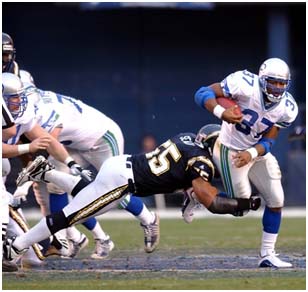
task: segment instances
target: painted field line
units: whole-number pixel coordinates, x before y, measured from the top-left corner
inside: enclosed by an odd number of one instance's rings
[[[128,219],[135,220],[135,218],[128,212],[124,210],[112,210],[95,218],[106,220]],[[178,208],[168,208],[164,210],[157,210],[154,208],[150,208],[151,210],[156,211],[159,215],[161,219],[182,219],[180,207]],[[283,210],[283,217],[290,218],[306,218],[306,207],[285,207]],[[231,215],[219,215],[210,213],[207,209],[201,209],[195,211],[195,218],[221,218],[225,219],[236,218]],[[23,212],[27,220],[38,220],[42,218],[39,208],[24,209]],[[256,211],[251,211],[245,215],[245,218],[262,218],[263,214],[263,208]]]

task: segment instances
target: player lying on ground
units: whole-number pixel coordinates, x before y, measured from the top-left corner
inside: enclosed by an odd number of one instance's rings
[[[231,199],[218,196],[218,190],[210,183],[214,176],[215,168],[211,160],[211,149],[220,131],[220,125],[208,125],[200,129],[197,136],[191,133],[180,134],[168,140],[152,152],[146,154],[132,155],[123,155],[112,157],[105,161],[96,178],[91,184],[77,177],[57,171],[53,167],[44,157],[40,156],[21,172],[17,180],[17,185],[21,185],[30,179],[38,181],[53,182],[75,195],[73,200],[60,212],[49,215],[44,218],[28,232],[24,235],[8,239],[6,245],[9,253],[9,257],[14,258],[26,250],[32,243],[41,241],[57,231],[82,221],[92,216],[96,216],[104,213],[115,207],[124,197],[128,193],[138,194],[138,196],[147,196],[159,193],[173,193],[175,190],[193,188],[199,202],[212,212],[220,214],[233,214],[241,211],[258,209],[261,202],[260,198],[238,199]]]

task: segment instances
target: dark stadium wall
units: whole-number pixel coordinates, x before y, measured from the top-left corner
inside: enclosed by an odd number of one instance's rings
[[[31,72],[38,87],[76,97],[97,108],[118,122],[124,132],[126,153],[139,152],[142,135],[152,133],[157,139],[158,143],[172,135],[185,131],[196,131],[205,124],[219,121],[209,113],[197,107],[193,100],[194,92],[201,86],[220,81],[230,73],[237,70],[247,69],[256,73],[262,61],[268,58],[268,19],[271,12],[283,12],[288,21],[290,52],[289,62],[295,80],[291,91],[299,102],[305,104],[306,80],[305,57],[306,53],[305,40],[305,3],[290,4],[284,3],[270,5],[265,3],[247,4],[218,3],[213,9],[207,10],[151,9],[139,8],[96,10],[91,11],[81,10],[77,3],[9,3],[2,3],[3,31],[10,34],[14,40],[20,67]],[[290,129],[283,132],[274,150],[285,174],[288,168],[288,152],[291,146],[286,142]]]

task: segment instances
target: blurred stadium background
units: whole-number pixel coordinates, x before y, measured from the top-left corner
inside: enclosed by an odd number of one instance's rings
[[[243,69],[257,73],[260,65],[267,57],[280,57],[289,64],[292,74],[291,92],[299,104],[300,111],[297,119],[290,129],[282,131],[273,150],[281,166],[286,197],[286,206],[305,206],[306,199],[306,139],[289,139],[296,126],[306,125],[306,3],[253,3],[175,2],[137,2],[37,3],[18,3],[2,2],[2,31],[12,35],[17,51],[17,61],[22,69],[28,70],[33,76],[38,87],[76,97],[97,108],[115,120],[123,130],[126,143],[125,153],[136,153],[142,151],[141,142],[145,134],[152,134],[159,144],[169,137],[180,132],[189,131],[195,132],[206,123],[219,122],[212,115],[197,107],[194,101],[194,93],[200,86],[219,81],[232,72]],[[165,196],[165,200],[156,201],[166,207],[178,206],[181,201],[180,196]],[[14,190],[14,177],[19,165],[17,160],[13,160],[13,172],[8,181],[8,190]],[[25,208],[36,204],[30,196]],[[155,201],[148,200],[149,205]]]

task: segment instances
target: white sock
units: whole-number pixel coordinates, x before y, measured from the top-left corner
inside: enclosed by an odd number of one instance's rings
[[[275,245],[277,240],[278,234],[266,233],[268,232],[263,231],[262,238],[261,249],[260,253],[261,257],[266,256],[266,255],[271,253],[274,252],[275,248]]]
[[[91,231],[92,235],[93,235],[94,239],[99,239],[106,240],[110,238],[110,236],[104,232],[97,220],[97,222],[95,226]]]
[[[148,208],[144,206],[141,212],[138,216],[136,216],[140,221],[143,225],[148,225],[154,222],[155,218],[155,217],[154,213],[150,212]]]
[[[21,235],[16,238],[13,245],[20,251],[24,249],[29,247],[35,243],[37,243],[47,238],[51,235],[51,232],[50,232],[46,222],[46,218],[42,218],[39,223],[38,222],[35,226],[25,233]]]
[[[73,175],[58,171],[54,169],[51,170],[46,172],[45,175],[45,180],[49,181],[57,185],[66,192],[71,193],[71,192],[76,185],[80,180],[80,177],[78,176],[73,176]]]
[[[66,229],[67,231],[67,238],[72,240],[76,242],[79,242],[81,238],[81,232],[74,226],[72,226]]]
[[[63,229],[58,231],[53,235],[59,240],[60,239],[67,239],[67,229]]]

